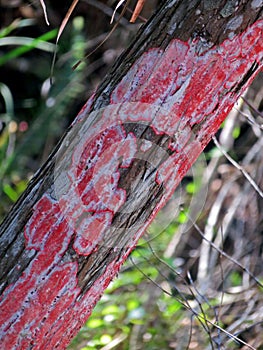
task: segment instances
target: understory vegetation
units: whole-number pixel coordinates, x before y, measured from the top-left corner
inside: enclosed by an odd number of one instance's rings
[[[141,350],[177,349],[206,350],[263,349],[263,155],[263,73],[261,73],[237,103],[213,140],[181,184],[167,206],[160,213],[123,267],[117,279],[112,282],[83,328],[72,342],[68,349],[81,350]],[[26,187],[32,176],[43,163],[85,102],[91,95],[116,59],[129,43],[141,24],[153,13],[159,1],[148,1],[136,24],[129,24],[131,14],[128,9],[116,28],[109,37],[111,16],[118,1],[81,0],[75,9],[58,43],[57,55],[53,73],[51,73],[52,61],[58,29],[72,1],[45,1],[50,27],[46,23],[41,3],[37,1],[0,1],[0,217],[1,221]],[[73,71],[72,66],[91,51],[95,51]],[[129,7],[133,9],[136,1],[131,1]]]

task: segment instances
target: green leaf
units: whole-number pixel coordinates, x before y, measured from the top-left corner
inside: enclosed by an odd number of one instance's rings
[[[3,187],[3,191],[9,198],[12,202],[16,202],[19,196],[19,194],[8,184],[4,184]]]
[[[139,301],[135,299],[132,299],[128,301],[127,304],[127,309],[130,311],[135,309],[138,308],[139,304]]]
[[[242,277],[239,272],[235,271],[233,271],[230,275],[230,280],[233,287],[234,285],[234,287],[242,285]]]
[[[187,220],[187,215],[183,212],[181,211],[177,219],[177,221],[181,224],[185,223]]]
[[[178,301],[174,299],[173,298],[173,302],[169,305],[168,305],[166,314],[169,315],[175,314],[176,313],[180,310],[182,309],[182,304]]]
[[[236,126],[232,132],[232,135],[234,139],[237,139],[239,137],[241,130],[239,126]]]
[[[91,319],[93,318],[89,319],[86,323],[86,324],[88,328],[97,328],[103,325],[104,325],[104,323],[102,319]]]
[[[105,345],[111,342],[112,340],[112,336],[108,334],[103,334],[100,339],[101,344],[104,345]]]
[[[190,182],[192,183],[189,183],[186,185],[186,189],[187,193],[191,194],[195,194],[197,189],[197,187],[195,183],[194,182]]]
[[[112,314],[116,314],[117,312],[117,314],[121,312],[120,308],[116,305],[110,305],[106,307],[105,307],[102,312],[102,315]]]

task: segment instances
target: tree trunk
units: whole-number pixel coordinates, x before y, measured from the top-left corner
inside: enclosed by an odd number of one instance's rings
[[[263,1],[165,0],[156,13],[140,30],[136,39],[119,59],[94,95],[83,108],[46,163],[34,177],[28,187],[1,226],[0,261],[0,289],[2,294],[0,306],[1,349],[64,349],[86,320],[96,303],[147,227],[172,194],[178,184],[219,127],[238,97],[262,67],[263,51]]]

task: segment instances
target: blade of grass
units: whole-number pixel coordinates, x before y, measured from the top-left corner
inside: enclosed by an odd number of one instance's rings
[[[8,184],[4,184],[3,187],[3,191],[13,203],[16,202],[19,196],[15,190]]]
[[[16,29],[25,27],[30,26],[36,23],[36,20],[34,19],[15,19],[10,25],[6,27],[1,30],[0,31],[0,38],[6,37],[8,35],[14,30]]]
[[[57,29],[54,29],[34,39],[25,37],[9,37],[0,39],[0,46],[13,45],[23,45],[7,53],[1,57],[0,58],[0,66],[12,59],[20,56],[27,52],[28,52],[36,48],[45,51],[52,52],[54,48],[54,44],[50,43],[47,42],[47,41],[56,37],[57,33]]]
[[[2,95],[5,105],[5,109],[7,114],[10,116],[14,116],[14,103],[12,94],[8,86],[3,83],[0,83],[0,95]]]

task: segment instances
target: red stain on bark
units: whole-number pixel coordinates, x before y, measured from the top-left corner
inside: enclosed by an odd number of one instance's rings
[[[111,95],[111,105],[102,111],[101,118],[97,118],[96,113],[88,118],[91,102],[83,108],[77,120],[85,126],[86,120],[93,125],[86,130],[85,137],[74,151],[72,157],[72,162],[67,169],[68,190],[56,200],[47,192],[34,206],[32,215],[24,230],[26,249],[35,252],[35,257],[16,283],[9,286],[3,293],[0,305],[0,319],[1,349],[64,349],[90,314],[92,309],[135,245],[138,239],[159,211],[227,115],[240,92],[237,88],[237,81],[244,80],[249,69],[256,64],[262,67],[263,47],[262,35],[263,31],[263,21],[259,21],[250,27],[242,34],[224,42],[219,47],[205,48],[201,54],[199,40],[184,42],[174,39],[165,50],[152,49],[147,52],[137,61],[118,85]],[[121,168],[130,167],[138,149],[138,143],[134,134],[127,134],[124,127],[125,123],[144,123],[150,126],[157,135],[167,134],[173,138],[168,147],[173,152],[160,166],[156,175],[156,183],[164,185],[165,193],[148,220],[140,225],[128,244],[126,252],[106,266],[103,275],[97,279],[84,296],[80,296],[80,291],[77,278],[77,263],[63,260],[72,240],[74,249],[77,255],[89,255],[97,249],[98,245],[107,244],[113,217],[126,201],[126,191],[118,186]],[[202,132],[194,135],[192,128],[197,125],[202,125]],[[242,88],[243,90],[255,74],[253,71]],[[155,145],[145,143],[142,147],[145,151]]]

